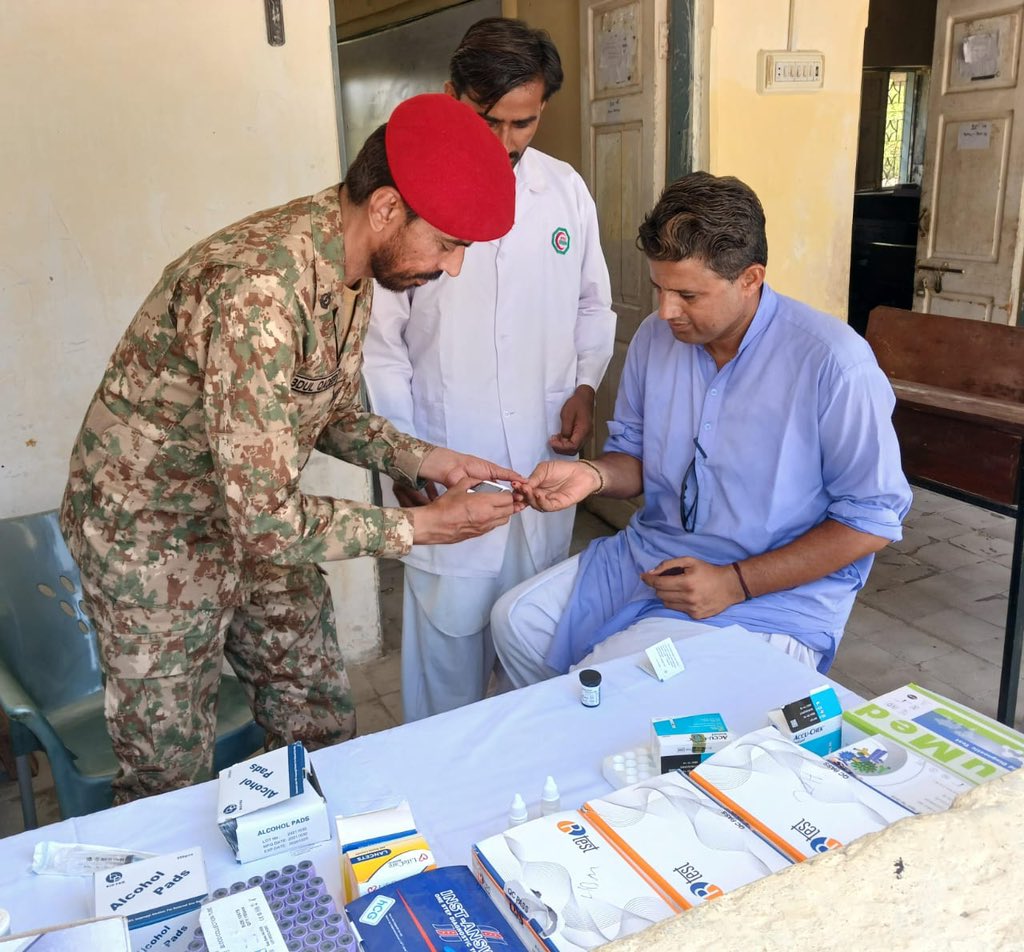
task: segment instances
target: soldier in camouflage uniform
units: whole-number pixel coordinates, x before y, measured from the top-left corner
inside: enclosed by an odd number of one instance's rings
[[[374,277],[397,288],[417,285],[445,271],[457,275],[468,241],[500,237],[512,224],[515,185],[504,150],[472,110],[438,94],[410,99],[366,142],[343,184],[252,216],[202,241],[169,266],[117,345],[74,446],[60,524],[82,572],[86,606],[96,625],[106,685],[105,715],[121,768],[114,784],[117,803],[210,778],[218,687],[225,656],[238,676],[271,746],[301,740],[312,748],[345,740],[355,733],[355,715],[337,638],[330,592],[318,560],[404,555],[416,541],[460,541],[505,523],[522,503],[508,495],[466,493],[481,478],[511,479],[517,475],[478,458],[442,449],[401,433],[359,404],[360,370]],[[314,448],[414,486],[421,479],[438,479],[452,490],[422,510],[390,509],[301,493],[299,475]]]

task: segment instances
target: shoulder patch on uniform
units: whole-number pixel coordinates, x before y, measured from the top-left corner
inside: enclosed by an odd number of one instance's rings
[[[314,378],[295,373],[291,382],[291,389],[299,393],[311,395],[319,394],[334,387],[340,376],[341,371],[338,369],[326,376]]]

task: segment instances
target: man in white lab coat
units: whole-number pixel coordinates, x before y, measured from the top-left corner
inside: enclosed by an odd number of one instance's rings
[[[372,407],[402,430],[461,451],[475,453],[526,474],[542,459],[575,455],[592,431],[595,393],[612,354],[615,328],[607,269],[600,246],[595,205],[582,179],[570,166],[529,147],[547,101],[561,86],[563,76],[558,52],[547,34],[515,19],[489,18],[472,25],[452,57],[446,92],[477,110],[509,152],[517,180],[515,225],[503,239],[469,246],[459,279],[443,278],[401,294],[376,290],[365,348],[364,373]],[[449,546],[415,546],[405,560],[402,684],[405,721],[412,721],[483,698],[495,661],[489,626],[490,607],[502,593],[567,556],[575,510],[543,514],[527,508],[508,525],[479,538]],[[399,505],[424,504],[437,493],[432,483],[421,493],[394,486]]]

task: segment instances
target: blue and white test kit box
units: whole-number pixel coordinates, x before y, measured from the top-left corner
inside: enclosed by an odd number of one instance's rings
[[[782,707],[768,712],[768,720],[784,737],[820,756],[826,756],[842,747],[842,707],[833,689],[827,686],[822,686],[812,690],[808,696],[789,703]]]
[[[98,917],[115,915],[126,917],[133,952],[153,952],[157,950],[185,950],[199,921],[200,906],[208,895],[207,877],[201,849],[196,847],[178,853],[159,856],[112,869],[97,871],[94,875],[95,912]]]
[[[217,815],[219,827],[240,863],[307,846],[330,839],[332,834],[325,800],[304,746],[300,743],[293,743],[226,769],[220,773]]]

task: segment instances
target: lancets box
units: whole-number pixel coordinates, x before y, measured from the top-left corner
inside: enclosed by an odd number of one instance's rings
[[[95,913],[98,917],[116,915],[126,917],[134,952],[140,952],[158,949],[185,950],[198,923],[200,906],[208,894],[207,877],[201,849],[197,847],[179,853],[163,855],[94,874]]]
[[[330,839],[331,830],[326,803],[307,753],[301,743],[293,743],[221,771],[219,779],[218,812],[219,827],[240,863],[303,847]]]

